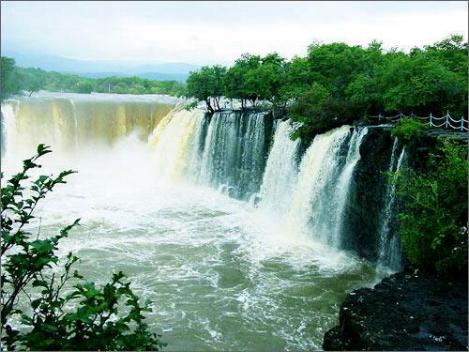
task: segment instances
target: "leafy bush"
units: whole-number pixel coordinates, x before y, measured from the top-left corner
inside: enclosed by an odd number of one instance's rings
[[[467,223],[468,206],[467,199],[468,190],[467,179],[468,172],[467,151],[466,147],[444,140],[438,148],[438,153],[429,156],[424,170],[420,171],[409,168],[402,169],[397,178],[397,194],[402,201],[403,209],[399,215],[399,227],[398,232],[401,237],[405,252],[411,264],[429,271],[435,271],[441,275],[467,277],[468,234]]]
[[[420,138],[423,132],[427,127],[425,124],[418,120],[413,118],[403,118],[396,124],[392,130],[392,135],[398,138],[403,141],[407,142],[411,140]]]
[[[149,332],[148,327],[144,322],[143,312],[149,311],[148,302],[143,306],[139,305],[138,298],[130,288],[130,283],[125,281],[122,272],[114,274],[111,281],[102,287],[96,287],[93,283],[84,281],[83,277],[76,270],[72,272],[72,267],[79,259],[71,253],[67,255],[63,268],[56,253],[60,240],[68,236],[69,232],[79,223],[79,219],[62,229],[58,235],[43,239],[27,230],[27,226],[34,217],[33,213],[40,201],[59,184],[66,183],[65,178],[74,172],[70,170],[61,172],[57,177],[49,176],[40,176],[28,185],[24,185],[30,171],[42,166],[36,163],[40,157],[52,151],[44,145],[39,145],[35,156],[23,162],[23,170],[4,183],[2,173],[1,204],[1,261],[2,265],[1,286],[1,342],[9,350],[29,349],[39,350],[157,350],[164,345],[155,334]],[[18,318],[26,328],[17,331],[11,324],[12,318]],[[20,308],[19,302],[31,305],[28,309]],[[64,291],[73,284],[69,294]]]

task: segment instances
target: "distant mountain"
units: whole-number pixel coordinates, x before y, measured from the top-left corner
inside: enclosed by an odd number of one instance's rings
[[[183,82],[188,78],[188,73],[172,73],[150,72],[144,72],[140,73],[138,72],[132,73],[110,72],[86,72],[82,73],[76,73],[82,76],[92,78],[103,78],[112,76],[123,77],[127,77],[136,76],[147,79],[161,81],[176,81]]]
[[[2,52],[2,56],[6,56],[14,58],[18,66],[25,67],[34,67],[44,69],[44,70],[78,74],[83,76],[96,78],[110,76],[138,76],[144,78],[156,80],[170,80],[185,81],[190,71],[196,70],[200,66],[183,63],[138,63],[125,61],[109,60],[87,60],[73,59],[55,56],[13,52]]]

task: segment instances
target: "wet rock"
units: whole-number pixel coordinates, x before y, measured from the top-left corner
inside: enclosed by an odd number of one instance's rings
[[[384,206],[384,196],[387,182],[386,173],[388,169],[391,155],[393,140],[389,128],[374,127],[368,126],[369,130],[362,142],[360,149],[361,158],[358,162],[355,169],[349,195],[349,199],[346,205],[344,217],[345,221],[344,225],[347,235],[342,245],[346,249],[352,250],[360,256],[372,261],[377,260],[379,241],[377,234],[379,231],[381,215],[382,210]]]
[[[430,350],[434,351],[451,350],[468,350],[468,318],[467,283],[443,281],[428,274],[422,274],[410,272],[396,274],[384,279],[372,289],[366,288],[359,289],[348,295],[341,307],[339,315],[339,325],[330,330],[325,334],[323,346],[325,350]]]

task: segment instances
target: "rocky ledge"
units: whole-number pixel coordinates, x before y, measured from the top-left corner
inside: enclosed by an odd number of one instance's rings
[[[468,308],[467,283],[443,281],[437,279],[429,275],[423,275],[413,272],[404,272],[396,274],[384,279],[372,289],[364,288],[353,291],[346,298],[340,309],[339,318],[339,326],[334,327],[325,334],[323,346],[325,350],[430,350],[434,351],[453,350],[463,351],[468,349]]]

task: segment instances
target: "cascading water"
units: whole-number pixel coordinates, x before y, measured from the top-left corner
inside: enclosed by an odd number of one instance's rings
[[[204,119],[204,114],[200,111],[194,113],[184,110],[170,112],[159,124],[153,133],[149,138],[149,144],[154,147],[154,168],[160,180],[180,180],[185,177],[194,180],[198,172],[198,165],[200,164],[199,149],[200,141]]]
[[[298,139],[294,141],[289,137],[294,130],[289,121],[282,121],[277,124],[273,140],[273,144],[269,154],[260,190],[260,197],[259,208],[263,210],[283,216],[290,206],[291,198],[297,178],[298,168],[296,160],[300,142]]]
[[[302,233],[306,233],[336,248],[340,248],[342,240],[344,228],[343,216],[355,167],[360,157],[359,149],[362,141],[367,132],[366,128],[350,132],[350,127],[344,126],[340,128],[316,137],[304,156],[301,163],[298,179],[293,196],[293,201],[289,211],[289,226],[297,229]],[[344,150],[348,153],[344,157]]]
[[[180,110],[169,114],[163,119],[149,138],[149,142],[154,150],[155,167],[160,177],[171,181],[180,180],[187,180],[200,184],[210,186],[239,199],[246,199],[258,192],[266,158],[268,138],[266,132],[265,113],[248,114],[237,112],[220,112],[213,115],[207,127],[206,115],[199,110],[192,111]]]
[[[326,240],[332,225],[329,221],[332,204],[327,200],[331,199],[332,194],[327,194],[329,181],[337,178],[341,162],[339,157],[340,151],[342,145],[349,135],[350,128],[345,126],[321,135],[316,136],[311,145],[306,152],[301,161],[297,184],[293,193],[292,204],[289,210],[288,217],[288,227],[296,229],[302,234],[311,235],[320,240]]]
[[[374,265],[332,248],[342,204],[348,201],[337,193],[348,192],[358,163],[361,140],[365,138],[366,130],[343,127],[316,137],[298,166],[299,142],[288,138],[293,128],[288,122],[278,122],[272,138],[272,116],[256,112],[216,112],[210,119],[200,110],[186,111],[171,108],[176,104],[151,97],[65,95],[47,95],[2,105],[7,141],[5,163],[2,159],[2,171],[15,172],[20,164],[19,151],[41,142],[53,146],[54,151],[44,159],[44,171],[74,169],[80,173],[69,176],[68,183],[54,192],[37,214],[41,221],[41,235],[49,236],[78,217],[82,218],[81,225],[62,242],[59,255],[65,256],[71,249],[82,259],[79,270],[89,279],[99,283],[109,280],[110,270],[122,270],[129,275],[138,294],[152,301],[155,309],[148,317],[149,326],[169,344],[167,350],[316,350],[321,348],[324,331],[336,324],[338,306],[348,290],[371,283],[376,277]],[[257,206],[245,201],[255,196],[259,195]],[[236,200],[209,188],[221,189]]]
[[[218,112],[213,115],[210,122],[205,140],[199,177],[199,181],[204,184],[221,189],[231,196],[242,199],[248,199],[259,190],[261,179],[264,169],[268,143],[271,136],[266,134],[266,113],[249,113],[233,112]]]
[[[368,132],[368,128],[363,128],[360,130],[353,132],[349,145],[345,165],[338,179],[334,194],[334,200],[333,204],[335,205],[336,209],[334,216],[334,228],[332,231],[332,239],[328,242],[332,244],[337,248],[341,247],[345,228],[345,217],[344,210],[347,204],[348,197],[349,195],[354,171],[357,164],[360,159],[360,147],[364,137]]]
[[[399,237],[391,232],[391,225],[395,201],[395,195],[396,187],[395,182],[388,182],[385,194],[385,205],[381,215],[381,222],[378,234],[379,241],[378,262],[379,265],[389,268],[394,271],[398,271],[401,269],[402,261],[401,247]],[[395,137],[392,149],[390,162],[388,172],[393,173],[398,172],[405,161],[406,154],[405,147],[403,147],[396,163],[396,156],[398,145],[398,139]]]
[[[266,116],[259,113],[244,114],[235,111],[214,113],[205,134],[204,125],[206,120],[201,112],[178,111],[164,118],[150,138],[150,144],[154,145],[155,164],[159,177],[172,181],[184,179],[219,189],[233,197],[247,200],[257,193],[260,200],[257,205],[258,210],[277,216],[276,222],[287,231],[319,240],[336,248],[340,248],[345,234],[344,210],[346,206],[355,168],[360,158],[360,146],[368,131],[367,128],[352,129],[346,126],[316,137],[304,156],[299,169],[296,162],[300,142],[289,139],[293,129],[289,122],[279,122],[276,128],[271,149],[265,162],[267,140],[265,130]]]
[[[88,95],[72,94],[41,93],[33,97],[7,101],[2,107],[2,112],[8,132],[5,149],[12,151],[19,152],[24,156],[31,154],[39,143],[49,144],[55,151],[78,151],[79,146],[88,147],[92,145],[109,145],[131,133],[136,133],[141,140],[145,140],[159,122],[175,105],[176,99],[153,98],[121,96],[116,103],[116,98],[105,94]]]
[[[16,126],[15,119],[17,108],[20,102],[13,100],[9,100],[8,104],[2,104],[1,107],[1,156],[3,157],[7,149],[12,150],[14,144],[13,133],[11,132],[16,130]],[[9,131],[8,136],[7,135],[7,130]],[[7,146],[10,144],[10,147]]]
[[[75,125],[75,149],[78,150],[79,146],[78,137],[78,133],[79,129],[78,122],[77,111],[75,103],[73,99],[71,99],[69,100],[72,107],[73,117]]]
[[[394,169],[396,155],[399,142],[398,138],[396,136],[393,141],[393,145],[392,145],[390,161],[388,169],[388,172],[392,172]]]

